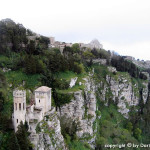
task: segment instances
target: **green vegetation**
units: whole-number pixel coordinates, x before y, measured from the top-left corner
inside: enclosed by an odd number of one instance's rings
[[[111,60],[111,65],[115,67],[116,67],[117,70],[123,72],[128,72],[132,77],[136,78],[140,78],[146,80],[147,78],[144,74],[140,73],[140,69],[133,63],[124,59],[124,58],[120,56],[116,56],[116,54]]]
[[[70,137],[68,135],[66,142],[69,148],[69,150],[90,150],[90,146],[86,143],[82,143],[81,141],[75,140],[74,141],[70,141]]]
[[[10,65],[11,61],[10,60],[7,56],[0,55],[0,67],[4,67]]]
[[[73,72],[69,71],[65,72],[60,72],[54,75],[56,76],[60,79],[65,79],[70,81],[71,78],[74,78],[78,76],[78,75]]]
[[[63,90],[59,90],[59,93],[70,93],[75,92],[80,90],[84,90],[85,86],[86,85],[77,85],[73,86],[72,88],[70,88]]]
[[[63,106],[62,105],[70,102],[73,98],[73,94],[69,93],[63,93],[62,91],[62,93],[58,91],[54,91],[53,94],[54,100],[57,107]]]
[[[65,139],[65,141],[68,146],[69,150],[89,150],[90,148],[89,144],[85,142],[81,142],[77,136],[76,137],[76,132],[81,129],[78,128],[79,124],[77,121],[70,119],[72,118],[67,118],[64,116],[60,118],[61,130],[61,132]]]
[[[102,101],[100,104],[101,110],[101,118],[99,121],[97,118],[98,130],[96,142],[96,150],[103,149],[105,150],[105,144],[123,144],[121,143],[127,144],[130,140],[130,143],[134,143],[137,144],[139,143],[138,139],[140,135],[141,137],[141,133],[138,132],[139,130],[137,132],[137,136],[134,137],[132,133],[133,127],[131,123],[128,123],[128,120],[123,117],[117,110],[117,106],[116,108],[115,104],[111,103],[108,107],[103,105]],[[127,126],[124,125],[128,124],[127,125]],[[117,150],[117,147],[116,149]],[[119,150],[119,147],[118,149]]]
[[[40,86],[41,84],[40,79],[41,75],[37,74],[32,75],[28,75],[20,71],[10,71],[5,73],[6,77],[7,80],[9,84],[10,84],[13,89],[19,86],[23,88],[24,87],[25,89],[29,89],[33,91],[34,88]]]
[[[111,54],[110,51],[107,51],[103,49],[98,50],[94,48],[94,49],[91,50],[91,52],[96,58],[109,59]]]
[[[143,84],[148,82],[147,77],[141,72],[142,70],[129,61],[126,61],[123,57],[115,55],[111,58],[111,52],[103,49],[99,49],[81,48],[79,44],[75,43],[70,47],[65,47],[62,55],[59,49],[55,48],[48,48],[49,38],[42,36],[38,36],[30,30],[25,28],[21,24],[17,24],[9,19],[7,19],[0,21],[0,99],[0,149],[3,150],[9,149],[22,150],[27,150],[32,147],[28,139],[29,134],[27,131],[27,126],[21,124],[17,133],[14,133],[10,126],[12,122],[11,120],[11,116],[13,109],[13,99],[12,92],[14,88],[27,89],[27,102],[30,103],[30,94],[39,86],[45,85],[52,88],[52,105],[58,107],[70,102],[74,97],[73,92],[81,90],[84,94],[85,84],[84,86],[85,81],[83,78],[88,77],[89,73],[92,74],[91,78],[94,79],[96,85],[101,84],[97,91],[97,110],[96,112],[97,118],[93,125],[93,129],[97,129],[96,138],[96,150],[104,150],[104,144],[108,144],[137,143],[141,142],[150,143],[150,97],[145,105],[143,102],[143,96],[142,94],[145,87]],[[125,82],[132,83],[135,96],[139,97],[139,106],[134,107],[130,107],[129,119],[125,119],[117,110],[117,106],[112,101],[112,92],[106,79],[107,76],[107,79],[112,78],[121,83]],[[86,150],[90,149],[89,144],[85,142],[80,142],[85,139],[78,139],[75,134],[78,129],[78,122],[65,118],[61,118],[62,133],[70,150]],[[102,93],[104,85],[108,86],[105,95],[107,106],[105,106],[103,101],[99,98]],[[105,65],[93,64],[93,59],[107,59],[107,64]],[[53,139],[54,132],[48,130],[46,122],[43,122],[44,131],[50,135]],[[69,87],[70,79],[78,77],[76,84],[71,88]],[[84,106],[85,110],[84,119],[90,120],[93,116],[87,114],[87,106]],[[107,66],[115,66],[118,72],[109,72]],[[36,129],[37,133],[41,131],[41,127],[38,124]],[[121,97],[121,100],[125,100],[125,97]],[[85,136],[85,138],[92,138],[89,136]],[[55,138],[52,143],[55,144]],[[93,67],[95,73],[93,73]]]

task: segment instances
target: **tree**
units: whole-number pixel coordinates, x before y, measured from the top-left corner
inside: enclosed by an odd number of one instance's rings
[[[6,54],[6,51],[10,51],[19,52],[24,49],[23,47],[25,46],[22,46],[27,44],[26,31],[26,29],[21,24],[17,24],[13,21],[10,19],[6,19],[1,21],[0,22],[0,51],[1,53]]]
[[[96,150],[100,150],[104,148],[104,145],[108,143],[107,139],[105,139],[105,138],[98,135],[96,139]]]
[[[99,55],[99,54],[96,48],[95,48],[91,50],[91,52],[97,59]]]
[[[45,71],[46,67],[42,60],[37,60],[36,67],[36,73],[43,73]]]
[[[14,132],[12,132],[9,138],[8,145],[8,150],[20,150],[20,147],[18,143],[18,140]]]
[[[24,63],[25,61],[25,73],[30,74],[35,74],[36,72],[36,60],[34,56],[32,55],[26,55],[25,58]]]
[[[0,113],[3,109],[4,103],[6,96],[6,88],[7,86],[6,79],[2,71],[0,69]]]
[[[67,118],[66,116],[62,116],[60,119],[61,131],[62,134],[66,139],[68,134],[71,138],[71,140],[77,139],[76,138],[76,133],[79,129],[78,125],[79,127],[79,122],[76,121],[71,119],[72,118]]]
[[[83,54],[84,58],[87,59],[91,59],[95,57],[91,52],[87,51],[86,50]]]
[[[110,53],[103,49],[102,49],[98,52],[99,54],[99,58],[105,59],[109,59],[110,57]]]
[[[29,150],[31,144],[30,143],[29,139],[28,138],[28,134],[26,129],[25,126],[24,127],[22,120],[20,124],[18,127],[18,132],[17,130],[16,134],[20,148],[22,150]]]
[[[0,71],[0,88],[4,87],[2,88],[6,87],[6,79],[3,72],[2,71],[1,69]]]
[[[133,126],[131,122],[128,122],[126,126],[126,127],[130,133],[131,131],[132,133]]]
[[[141,129],[137,128],[134,130],[134,137],[139,140],[141,140],[141,133],[142,133]]]
[[[83,73],[84,72],[84,68],[83,64],[79,64],[75,62],[72,67],[72,71],[73,71],[78,74]]]
[[[32,55],[30,54],[36,54],[35,49],[35,41],[31,40],[27,48],[27,49],[28,54]]]
[[[76,43],[72,45],[73,54],[74,53],[79,53],[80,51],[80,47],[78,43]]]
[[[58,107],[62,106],[62,105],[70,102],[73,97],[74,96],[70,93],[71,94],[66,93],[68,94],[64,93],[60,93],[55,90],[57,89],[53,89],[53,97],[57,108]]]

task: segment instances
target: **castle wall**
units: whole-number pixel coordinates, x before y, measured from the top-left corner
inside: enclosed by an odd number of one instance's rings
[[[46,93],[40,92],[35,92],[35,99],[36,107],[39,107],[43,109],[42,111],[45,113],[46,111],[46,106],[47,108],[46,103]]]
[[[49,92],[48,91],[46,96],[47,98],[47,110],[48,112],[51,108],[51,89]]]
[[[35,92],[35,99],[36,107],[41,107],[43,112],[45,113],[46,112],[50,110],[51,108],[51,91],[47,91],[49,92]]]
[[[30,106],[28,109],[27,107],[26,120],[28,123],[29,127],[29,131],[33,133],[36,133],[36,127],[37,123],[41,121],[43,119],[44,115],[42,111],[42,109],[36,108],[35,105]]]

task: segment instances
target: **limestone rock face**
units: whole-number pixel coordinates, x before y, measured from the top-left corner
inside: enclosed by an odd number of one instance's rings
[[[64,139],[61,133],[60,121],[59,120],[56,112],[54,108],[52,111],[47,112],[47,113],[42,121],[38,123],[37,127],[36,128],[37,133],[31,133],[30,138],[31,142],[33,143],[35,147],[33,148],[36,150],[59,150],[59,149],[63,150],[67,150],[67,147],[65,146]]]
[[[74,77],[76,78],[71,78],[71,80],[69,85],[72,89],[73,86],[75,86],[76,82],[78,78],[79,77]]]
[[[109,72],[116,73],[117,71],[115,67],[114,67],[108,66],[110,67],[106,67],[108,68]]]
[[[79,124],[79,127],[77,128],[81,129],[77,131],[76,134],[81,140],[88,142],[91,147],[94,148],[95,142],[95,135],[96,129],[93,130],[94,121],[96,120],[96,101],[95,92],[95,88],[93,84],[95,84],[90,81],[90,78],[86,78],[84,79],[86,83],[85,84],[86,87],[84,92],[80,90],[81,91],[74,92],[74,99],[69,103],[65,105],[60,108],[60,114],[61,116],[65,116],[72,119],[72,120],[76,120]],[[90,140],[86,140],[87,137]]]
[[[138,105],[142,95],[143,102],[146,103],[149,92],[148,91],[148,81],[144,79],[142,85],[138,85],[137,81],[134,81],[128,73],[120,73],[116,72],[115,68],[108,68],[110,74],[107,74],[105,79],[98,79],[94,78],[95,74],[94,73],[94,69],[89,73],[88,77],[82,79],[86,82],[82,83],[85,87],[84,90],[79,90],[75,92],[71,92],[74,96],[70,102],[60,107],[60,108],[56,113],[55,109],[48,112],[42,121],[40,121],[36,127],[36,132],[32,133],[30,137],[32,142],[35,146],[35,150],[60,150],[58,149],[64,150],[68,150],[65,144],[64,139],[61,133],[60,120],[59,122],[58,116],[61,117],[65,116],[67,118],[78,123],[78,128],[76,134],[80,140],[88,143],[93,150],[95,148],[95,144],[97,129],[96,120],[101,118],[100,113],[98,117],[98,112],[96,104],[98,100],[104,101],[105,105],[108,105],[110,100],[115,102],[118,107],[118,111],[126,118],[128,118],[128,114],[130,110],[130,106],[134,106]],[[96,97],[100,98],[96,100]],[[142,89],[141,91],[138,89]]]
[[[107,63],[107,60],[105,59],[93,59],[93,63],[98,63],[104,65],[108,64]],[[90,60],[89,61],[90,63]]]
[[[108,102],[105,100],[107,100],[107,94],[108,92],[113,95],[111,96],[113,101],[117,103],[118,109],[119,107],[118,111],[124,115],[124,117],[128,118],[129,107],[131,106],[135,106],[139,104],[140,99],[140,95],[139,88],[137,83],[132,83],[131,78],[131,77],[123,75],[120,75],[116,77],[116,78],[109,75],[107,75],[106,78],[106,83],[102,82],[99,83],[99,86],[101,90],[101,94],[99,95],[101,100],[105,101],[107,106]],[[148,95],[148,83],[147,81],[143,81],[142,96],[144,103],[146,103]]]
[[[144,82],[143,84],[144,86],[142,92],[142,96],[144,103],[145,104],[147,100],[149,92],[148,89],[148,82]]]
[[[117,98],[118,100],[117,104],[119,108],[119,112],[120,112],[127,118],[128,118],[128,114],[129,110],[127,107],[127,105],[131,106],[133,105],[137,105],[139,101],[138,98],[133,90],[133,89],[132,85],[130,81],[128,81],[128,79],[122,76],[119,76],[117,80],[113,79],[115,78],[110,78],[110,80],[108,75],[107,78],[107,82],[109,83],[111,91],[112,91],[113,97],[113,99],[115,102]],[[135,88],[137,88],[136,86]],[[139,94],[138,92],[137,94]]]

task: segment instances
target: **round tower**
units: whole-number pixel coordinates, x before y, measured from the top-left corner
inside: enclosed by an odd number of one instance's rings
[[[14,108],[14,119],[13,123],[14,121],[14,127],[16,133],[17,129],[17,128],[21,121],[24,123],[25,122],[26,108],[26,91],[20,90],[15,90],[14,92],[13,90],[13,94]]]

